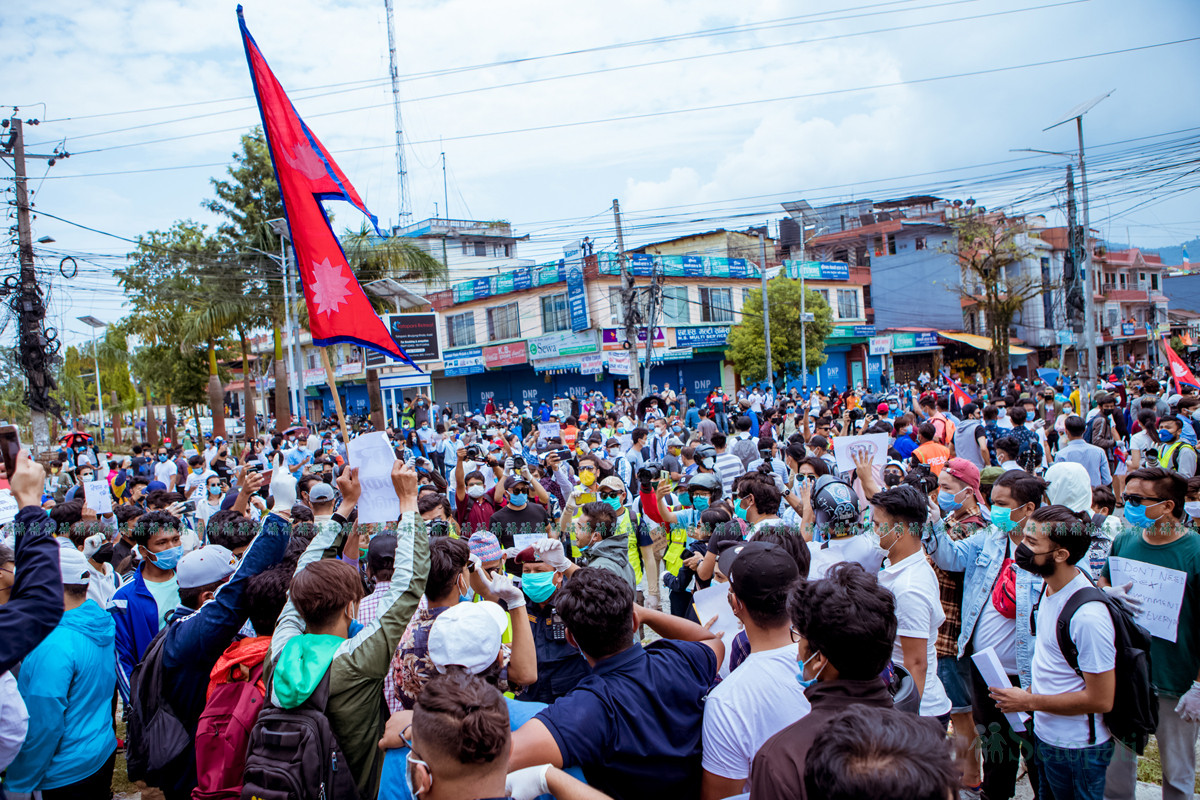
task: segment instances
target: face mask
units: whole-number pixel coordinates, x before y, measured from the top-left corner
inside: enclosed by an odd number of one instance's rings
[[[404,774],[404,780],[409,793],[413,797],[418,797],[423,789],[418,790],[416,787],[415,770],[417,765],[423,766],[429,772],[428,763],[414,757],[410,749],[406,757],[406,764]]]
[[[595,483],[596,479],[595,472],[588,470],[580,472],[580,483],[586,487],[591,486]]]
[[[164,462],[167,460],[167,456],[164,454],[160,454],[158,457],[159,462]]]
[[[1184,504],[1185,513],[1194,518],[1200,517],[1200,501],[1189,501]]]
[[[523,506],[527,503],[528,497],[527,493],[523,493],[511,492],[509,498],[509,504],[518,507]]]
[[[426,432],[429,428],[429,425],[427,424],[422,424],[421,426],[421,430],[426,430]]]
[[[603,502],[607,503],[614,511],[620,512],[622,505],[620,497],[611,497],[607,498],[603,498]]]
[[[1175,438],[1174,433],[1168,430],[1164,429],[1158,429],[1157,434],[1161,442],[1170,442]]]
[[[182,546],[177,546],[160,552],[156,554],[147,553],[147,559],[153,562],[156,567],[165,571],[174,570],[183,554],[183,550]]]
[[[522,576],[522,590],[529,599],[536,603],[545,603],[555,591],[552,572],[543,572],[541,573],[527,573]]]
[[[710,502],[708,497],[703,495],[690,498],[692,506],[696,511],[701,513],[709,508]]]
[[[1138,528],[1148,528],[1156,525],[1156,520],[1149,518],[1147,511],[1148,506],[1144,505],[1135,506],[1129,503],[1125,503],[1123,514],[1125,521]],[[1154,503],[1153,505],[1157,505],[1160,503]]]
[[[962,508],[964,504],[956,500],[956,494],[943,490],[939,492],[937,500],[940,510],[944,513],[949,513]]]
[[[819,653],[813,653],[810,657],[802,662],[796,676],[796,680],[805,690],[816,683],[823,668],[818,671],[817,675],[810,679],[805,679],[804,674],[808,663],[816,657]]]
[[[218,485],[214,486],[208,486],[208,492],[210,496],[218,496],[221,492],[221,487]]]
[[[203,467],[196,467],[198,468],[193,468],[193,473],[198,475],[203,473]]]
[[[1023,542],[1015,550],[1013,555],[1016,566],[1035,575],[1046,577],[1054,573],[1056,568],[1056,563],[1053,559],[1051,553],[1036,553]],[[1051,556],[1047,562],[1040,563],[1034,559],[1040,556]]]
[[[1017,527],[1019,523],[1011,518],[1012,509],[993,505],[991,508],[991,523],[1001,530],[1007,533],[1013,531]]]
[[[467,488],[467,494],[474,499],[480,499],[485,493],[485,488],[481,485],[472,485]]]
[[[738,518],[747,522],[747,509],[742,504],[740,499],[733,503],[735,512]]]
[[[84,474],[80,476],[81,482],[89,482],[94,480],[94,476],[91,474]]]

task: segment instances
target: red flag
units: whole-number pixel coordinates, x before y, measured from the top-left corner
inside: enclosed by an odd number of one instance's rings
[[[943,375],[948,382],[953,392],[954,399],[959,405],[960,410],[966,404],[972,402],[970,395],[966,392],[960,384],[953,380],[948,371],[944,370]]]
[[[380,236],[376,217],[370,213],[352,185],[297,112],[270,69],[247,28],[239,4],[237,13],[267,141],[284,205],[308,311],[313,343],[322,346],[345,342],[361,345],[417,367],[387,330],[352,273],[320,200],[328,198],[347,201],[369,218]]]
[[[1179,390],[1181,384],[1187,384],[1200,389],[1200,382],[1174,350],[1170,346],[1167,338],[1163,337],[1162,344],[1168,360],[1172,376],[1176,383],[1176,389]]]

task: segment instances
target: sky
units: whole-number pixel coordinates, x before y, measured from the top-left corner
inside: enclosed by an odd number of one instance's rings
[[[611,201],[620,199],[629,246],[719,227],[743,227],[782,217],[781,201],[806,199],[815,204],[928,193],[1062,219],[1066,157],[1014,151],[1026,148],[1075,153],[1073,125],[1043,131],[1077,104],[1113,92],[1085,116],[1092,224],[1104,238],[1150,247],[1176,244],[1200,234],[1200,109],[1200,4],[1192,0],[816,0],[560,3],[547,0],[420,0],[396,5],[394,20],[412,221],[434,216],[508,220],[525,236],[518,255],[542,262],[558,258],[564,244],[590,234],[600,250],[615,246]],[[39,262],[51,277],[49,320],[70,344],[90,336],[80,314],[115,322],[127,312],[112,272],[132,247],[127,240],[182,219],[218,222],[203,206],[245,132],[258,122],[233,4],[200,0],[53,0],[0,5],[0,105],[42,122],[25,130],[30,153],[65,148],[72,157],[28,166],[39,215],[34,223]],[[384,0],[245,0],[246,23],[296,107],[380,220],[395,225],[399,209]],[[356,211],[334,203],[335,226],[357,225]],[[80,272],[68,281],[56,269],[63,255],[74,255]]]

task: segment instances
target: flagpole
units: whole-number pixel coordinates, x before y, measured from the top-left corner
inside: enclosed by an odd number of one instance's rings
[[[323,346],[319,348],[323,366],[325,371],[327,384],[330,389],[335,406],[339,425],[343,441],[348,443],[350,440],[342,402],[337,390],[335,374],[328,355],[327,348]]]

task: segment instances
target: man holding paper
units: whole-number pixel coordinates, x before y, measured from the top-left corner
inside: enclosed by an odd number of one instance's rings
[[[1113,593],[1127,593],[1139,605],[1138,621],[1151,632],[1151,680],[1159,695],[1159,721],[1156,733],[1162,764],[1164,800],[1193,796],[1195,776],[1195,749],[1200,721],[1200,617],[1200,537],[1183,525],[1187,480],[1178,473],[1157,466],[1131,471],[1126,480],[1124,516],[1130,527],[1116,537],[1099,581],[1101,586],[1117,586]],[[1107,773],[1106,798],[1132,798],[1136,787],[1136,755],[1119,743]],[[1168,590],[1183,583],[1182,600]],[[1173,620],[1174,640],[1168,638]]]

